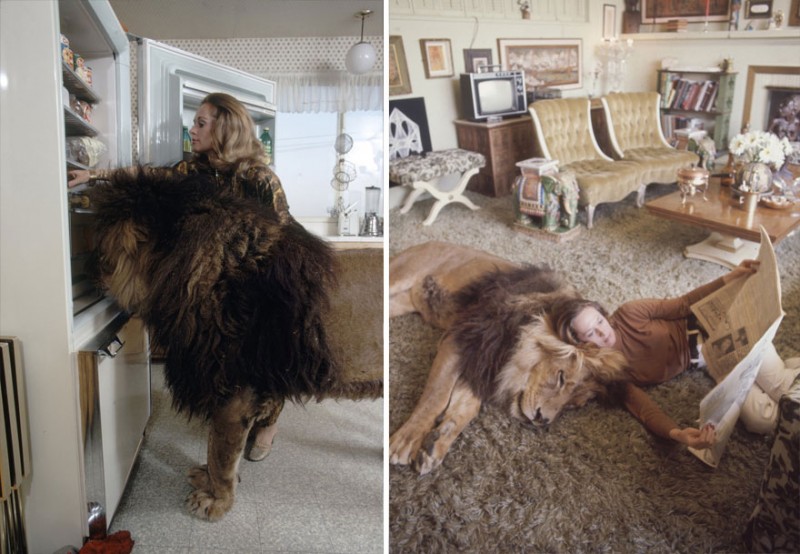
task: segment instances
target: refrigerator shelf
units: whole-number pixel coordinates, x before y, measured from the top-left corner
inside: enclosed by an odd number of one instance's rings
[[[67,136],[89,136],[94,137],[98,135],[100,131],[84,120],[68,107],[64,106],[65,122],[65,127]]]
[[[95,104],[100,102],[100,98],[74,71],[64,63],[62,63],[62,68],[63,82],[65,87],[80,100],[86,101],[90,103]]]

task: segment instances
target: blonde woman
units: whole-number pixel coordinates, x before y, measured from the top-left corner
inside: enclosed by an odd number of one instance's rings
[[[201,173],[213,175],[219,186],[228,188],[232,192],[243,197],[257,198],[262,204],[271,205],[283,220],[290,218],[287,201],[279,179],[266,164],[261,144],[255,135],[253,122],[243,105],[233,97],[224,93],[211,93],[204,98],[196,114],[190,132],[193,156],[190,162],[182,162],[171,168],[142,168],[146,171],[163,172],[166,177],[174,176],[176,172],[185,175]],[[70,170],[69,187],[95,180],[101,180],[106,176],[104,171]]]

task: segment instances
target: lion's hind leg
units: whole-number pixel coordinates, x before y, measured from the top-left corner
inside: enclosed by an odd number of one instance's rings
[[[455,440],[480,411],[481,401],[463,381],[459,381],[452,393],[449,405],[437,426],[428,433],[414,461],[414,468],[421,475],[425,475],[440,465]]]
[[[237,472],[240,458],[253,421],[253,409],[252,392],[246,391],[233,397],[223,406],[217,409],[212,416],[208,442],[208,464],[189,470],[189,482],[198,488],[187,497],[186,503],[190,512],[200,518],[215,521],[221,519],[233,505],[238,477]]]
[[[278,418],[284,406],[284,399],[269,399],[263,408],[264,416],[257,419],[253,425],[249,433],[245,450],[245,458],[251,461],[260,461],[266,458],[270,453],[277,430],[277,424]]]
[[[452,337],[446,336],[440,344],[422,394],[408,420],[390,436],[390,464],[409,465],[415,457],[421,446],[423,440],[433,426],[438,417],[447,408],[451,394],[458,378],[458,355]]]

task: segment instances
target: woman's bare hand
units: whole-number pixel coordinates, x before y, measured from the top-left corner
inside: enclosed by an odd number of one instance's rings
[[[68,187],[73,187],[86,182],[90,181],[90,172],[87,170],[68,170]]]
[[[713,425],[708,424],[699,429],[689,427],[682,429],[675,428],[670,431],[670,437],[680,443],[699,449],[709,448],[714,444],[716,437]]]

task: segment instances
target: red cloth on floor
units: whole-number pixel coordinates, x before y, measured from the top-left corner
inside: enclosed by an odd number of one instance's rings
[[[134,542],[131,538],[130,531],[120,531],[108,536],[104,539],[94,539],[86,542],[79,552],[79,554],[130,554],[133,549]]]

